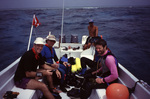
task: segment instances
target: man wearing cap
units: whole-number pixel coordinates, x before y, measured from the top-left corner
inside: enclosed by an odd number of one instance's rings
[[[63,92],[67,92],[67,91],[64,86],[64,82],[66,71],[65,73],[64,67],[66,66],[62,66],[63,62],[62,64],[59,64],[59,61],[54,48],[53,47],[54,43],[55,45],[56,40],[54,35],[49,34],[46,38],[46,44],[45,44],[41,53],[42,55],[45,59],[48,64],[51,63],[49,64],[53,64],[53,68],[58,69],[61,73],[60,87],[60,88]],[[56,63],[53,63],[53,58],[54,60]],[[58,77],[58,74],[57,76],[59,79],[60,77]],[[63,63],[65,64],[65,62]]]
[[[44,42],[43,38],[39,37],[34,41],[34,43],[33,48],[30,50],[24,53],[23,56],[22,56],[16,71],[15,73],[14,80],[16,86],[20,88],[27,89],[32,89],[36,90],[38,89],[42,91],[45,97],[45,98],[50,99],[54,99],[54,97],[45,84],[37,80],[43,77],[44,76],[46,76],[48,81],[49,86],[52,88],[54,88],[53,84],[52,77],[53,72],[50,72],[55,68],[49,68],[49,66],[45,64],[45,63],[42,58],[42,55],[40,54],[42,50],[45,43]],[[38,66],[43,69],[37,69]],[[59,71],[56,72],[59,74]]]
[[[93,19],[90,19],[89,22],[88,30],[89,32],[89,37],[88,37],[86,42],[83,48],[84,50],[90,47],[92,42],[91,43],[92,38],[99,36],[98,35],[98,27],[94,25],[94,23]]]

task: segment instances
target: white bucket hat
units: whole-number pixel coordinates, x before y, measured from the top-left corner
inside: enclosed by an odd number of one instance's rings
[[[54,35],[48,35],[46,38],[46,40],[49,40],[56,41],[56,39]]]
[[[45,45],[44,40],[43,38],[39,37],[38,36],[34,42],[34,44],[40,44]]]

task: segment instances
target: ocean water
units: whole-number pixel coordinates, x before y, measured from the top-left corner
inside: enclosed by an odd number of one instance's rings
[[[103,37],[107,42],[109,47],[116,56],[119,62],[120,63],[139,79],[145,80],[150,85],[150,44],[150,7],[114,7],[100,8],[66,8],[64,15],[64,33],[66,36],[66,41],[70,43],[71,34],[78,34],[78,38],[80,43],[82,35],[88,35],[88,30],[87,28],[89,19],[94,19],[94,23],[98,28],[98,34],[103,36]],[[38,28],[34,28],[32,38],[31,45],[30,49],[34,40],[36,36],[46,37],[50,31],[58,38],[61,31],[62,9],[54,9],[46,8],[44,9],[30,9],[4,10],[0,10],[0,47],[1,45],[0,52],[1,53],[0,60],[0,71],[7,67],[10,64],[22,55],[27,49],[30,30],[32,22],[33,14],[35,14],[39,20],[41,24]]]

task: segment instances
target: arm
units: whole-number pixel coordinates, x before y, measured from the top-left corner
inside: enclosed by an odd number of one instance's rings
[[[115,58],[111,55],[108,55],[106,58],[105,63],[106,65],[109,69],[111,73],[109,76],[104,78],[107,83],[108,81],[108,83],[113,81],[117,79],[118,78],[118,74],[117,67],[115,62]]]
[[[89,37],[90,35],[90,30],[88,25]]]
[[[55,62],[59,61],[58,60],[58,58],[56,54],[55,53],[54,58]]]
[[[58,69],[54,68],[45,64],[43,66],[44,69],[51,70],[55,70],[56,69],[56,74],[59,79],[61,78],[61,74]],[[53,65],[59,65],[57,64],[50,64]]]
[[[54,59],[56,63],[58,61],[58,57],[57,56],[54,48],[53,47],[54,53]]]
[[[55,69],[54,66],[54,64],[51,64],[51,66],[45,64],[41,66],[43,67],[43,69],[51,70]]]
[[[42,73],[42,76],[52,75],[52,74],[51,70],[48,70],[38,69],[37,72],[32,71],[28,72],[30,71],[26,71],[26,77],[37,77],[37,73],[40,72]]]
[[[88,26],[89,36],[92,37],[92,35],[90,31],[90,26]]]
[[[61,79],[61,74],[58,69],[57,71],[56,69],[56,74],[59,79]]]
[[[26,71],[26,73],[25,71],[26,77],[36,77],[36,72],[32,71],[28,72],[30,71]]]
[[[93,61],[95,61],[95,55],[94,53],[94,57]]]
[[[98,27],[96,26],[95,25],[96,31],[95,37],[99,36],[98,35]]]

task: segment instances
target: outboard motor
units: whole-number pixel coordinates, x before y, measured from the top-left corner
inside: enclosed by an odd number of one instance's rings
[[[82,44],[85,44],[88,37],[87,35],[83,35],[82,38]]]
[[[78,43],[78,35],[76,34],[71,34],[71,43]]]
[[[62,43],[66,43],[66,36],[67,35],[63,34],[62,41]],[[61,42],[61,34],[59,34],[59,42]]]

